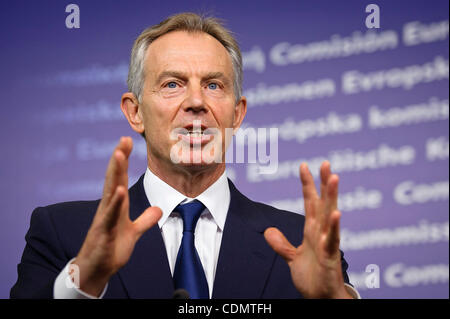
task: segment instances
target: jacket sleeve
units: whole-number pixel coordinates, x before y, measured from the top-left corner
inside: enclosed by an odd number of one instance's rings
[[[354,286],[350,283],[348,273],[347,275],[348,264],[346,260],[344,258],[344,253],[341,249],[340,251],[341,255],[341,262],[343,275],[344,281],[347,285],[348,284],[353,287]]]
[[[39,298],[48,299],[53,298],[53,291],[54,281],[69,259],[65,254],[54,225],[51,215],[47,209],[41,207],[35,209],[32,214],[29,229],[25,237],[26,245],[20,262],[17,267],[18,273],[18,277],[17,281],[10,291],[10,298],[25,298],[30,299]]]

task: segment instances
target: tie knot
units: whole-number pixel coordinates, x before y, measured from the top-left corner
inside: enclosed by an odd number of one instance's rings
[[[196,224],[201,214],[205,207],[200,201],[196,200],[186,204],[181,204],[176,207],[175,211],[179,212],[182,218],[183,222],[183,232],[194,232]]]

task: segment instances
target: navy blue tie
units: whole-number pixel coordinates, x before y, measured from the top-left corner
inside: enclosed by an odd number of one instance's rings
[[[207,280],[199,257],[194,245],[195,241],[194,233],[197,222],[201,214],[205,207],[200,201],[195,200],[191,202],[183,205],[178,205],[175,209],[175,211],[179,212],[183,220],[183,238],[178,253],[173,276],[174,279],[175,289],[185,289],[189,294],[190,298],[195,299],[209,299],[209,292]]]

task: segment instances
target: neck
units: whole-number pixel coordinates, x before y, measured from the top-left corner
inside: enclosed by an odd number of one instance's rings
[[[152,173],[159,177],[159,178],[178,191],[188,197],[194,198],[202,193],[217,180],[218,180],[225,170],[225,163],[217,163],[193,167],[170,164],[158,161],[149,157],[148,160],[148,167]]]

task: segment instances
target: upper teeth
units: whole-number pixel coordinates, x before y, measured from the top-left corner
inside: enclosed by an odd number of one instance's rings
[[[191,135],[201,135],[204,133],[201,131],[188,131],[188,134]]]

